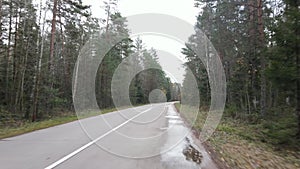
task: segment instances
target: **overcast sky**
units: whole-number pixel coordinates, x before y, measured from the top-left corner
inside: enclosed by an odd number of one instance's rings
[[[118,0],[117,10],[122,14],[123,17],[128,17],[133,15],[149,13],[154,13],[170,15],[178,18],[188,23],[192,26],[196,23],[196,17],[200,11],[200,9],[194,7],[194,0]],[[184,78],[185,70],[182,66],[185,60],[183,54],[182,56],[181,51],[184,46],[184,42],[179,42],[173,39],[166,36],[151,35],[147,34],[148,35],[139,35],[148,49],[153,48],[159,51],[159,61],[165,71],[172,75],[169,77],[173,77],[172,81],[181,83]],[[86,5],[91,5],[92,12],[94,17],[99,18],[106,18],[103,6],[104,5],[103,0],[81,0]],[[51,12],[48,12],[49,18],[53,17],[52,16]],[[38,6],[38,1],[34,1]],[[132,37],[130,38],[134,39],[137,37]],[[45,2],[48,0],[42,0]]]
[[[195,18],[199,11],[200,10],[192,6],[194,6],[194,0],[119,0],[118,3],[118,9],[121,13],[123,16],[127,16],[144,13],[160,13],[175,16],[188,22],[192,24],[194,24],[196,20],[196,18]],[[103,16],[103,9],[100,8],[100,6],[103,6],[103,0],[83,0],[84,5],[85,4],[92,5],[93,14],[96,16]]]
[[[133,15],[147,13],[157,13],[170,15],[181,19],[193,25],[196,21],[196,17],[199,11],[200,10],[194,7],[194,0],[119,0],[118,5],[118,11],[121,11],[122,16],[127,17]],[[165,70],[169,71],[168,73],[172,75],[176,80],[173,79],[172,81],[182,82],[185,71],[182,65],[184,62],[183,57],[185,57],[181,54],[181,50],[184,46],[184,44],[178,42],[173,39],[170,39],[166,37],[155,36],[149,35],[141,36],[141,38],[148,48],[152,47],[159,50],[169,53],[169,55],[159,55],[159,60],[162,66]],[[83,4],[92,5],[92,11],[94,16],[100,18],[105,18],[103,8],[100,7],[103,6],[103,0],[83,0]],[[174,59],[171,58],[173,54]],[[172,64],[169,63],[173,60]]]

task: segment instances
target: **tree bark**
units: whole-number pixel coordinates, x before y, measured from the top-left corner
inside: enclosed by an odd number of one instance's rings
[[[13,78],[12,91],[15,91],[11,93],[11,105],[14,105],[14,107],[13,111],[15,112],[19,112],[17,108],[19,107],[19,103],[20,87],[21,83],[20,79],[21,73],[21,67],[22,65],[20,56],[18,56],[18,47],[19,33],[21,14],[21,8],[19,7],[17,7],[18,10],[17,15],[15,19],[15,30],[14,45],[14,49],[12,63],[13,61],[12,67],[13,65],[13,73],[12,71]],[[21,44],[20,46],[22,46]],[[24,59],[23,57],[22,59]]]
[[[262,0],[257,0],[257,17],[258,23],[259,41],[259,53],[261,65],[261,90],[260,107],[261,107],[260,111],[262,116],[264,116],[266,113],[266,78],[265,74],[266,64],[266,59],[262,51],[264,47],[264,41],[265,37],[264,33],[263,16],[263,4]]]
[[[49,102],[46,104],[47,110],[48,113],[52,108],[52,106],[51,101],[53,97],[53,89],[52,91],[54,84],[54,54],[56,38],[56,22],[57,12],[58,0],[54,0],[53,4],[53,8],[52,13],[53,13],[51,29],[50,49],[49,61],[48,65],[49,75],[49,84],[50,89],[49,98],[48,97]]]
[[[57,1],[59,0],[54,0],[53,11],[52,11],[53,13],[51,29],[51,32],[50,47],[49,66],[48,64],[49,68],[49,70],[52,76],[54,69],[53,65],[54,55],[55,42],[56,32],[56,24],[57,10],[57,6],[58,2]]]
[[[255,34],[256,30],[255,23],[255,0],[250,0],[248,1],[249,15],[249,51],[248,55],[249,59],[249,65],[251,65],[253,66],[249,66],[248,70],[250,70],[250,74],[247,72],[246,88],[245,89],[247,90],[245,95],[247,95],[248,94],[251,101],[257,94],[254,85],[255,78],[254,69],[255,69],[253,65],[256,63],[253,61],[256,56],[256,38]],[[249,101],[249,105],[245,104],[246,111],[250,112],[251,110],[251,104]]]
[[[6,103],[8,106],[10,102],[10,93],[9,80],[10,80],[9,76],[10,60],[11,55],[10,50],[11,40],[12,24],[12,19],[13,11],[12,4],[12,0],[10,0],[9,9],[9,21],[8,38],[7,50],[6,57],[6,63],[5,67],[6,75],[5,74],[6,78],[6,93],[5,97]]]
[[[68,91],[69,87],[68,83],[70,79],[67,75],[68,75],[67,70],[67,65],[68,60],[66,59],[65,52],[65,47],[64,42],[65,44],[65,39],[63,27],[62,20],[62,12],[60,7],[59,10],[59,17],[60,29],[61,45],[62,43],[61,52],[61,56],[63,59],[63,70],[64,86],[64,90],[67,92],[64,92],[64,95],[67,99],[68,95]],[[61,5],[60,3],[59,7]]]
[[[296,95],[297,99],[296,106],[296,113],[298,117],[298,131],[297,136],[300,140],[300,49],[299,38],[298,38],[295,45],[296,45],[296,58],[297,78]],[[296,37],[300,37],[300,30],[296,28],[299,28],[299,22],[296,21],[295,24],[296,24],[295,29],[296,27],[295,34],[296,32]],[[299,10],[300,2],[298,1],[296,1],[295,8],[295,10]]]
[[[296,113],[298,117],[298,132],[297,137],[300,138],[300,76],[299,78],[300,74],[300,49],[299,40],[298,43],[296,45],[296,50],[297,54],[296,52],[297,62],[296,61],[297,65],[297,86],[296,90],[297,95],[296,112]],[[299,30],[296,31],[299,38],[300,34],[299,36]]]
[[[2,0],[0,0],[0,36],[2,39],[2,22],[3,24],[2,19]]]
[[[23,60],[22,67],[21,78],[20,93],[20,97],[19,101],[20,107],[19,105],[20,109],[20,112],[25,112],[24,109],[24,88],[25,78],[27,66],[27,62],[29,53],[29,45],[30,37],[27,41],[26,50],[25,58]],[[27,113],[23,114],[26,115],[26,114]]]

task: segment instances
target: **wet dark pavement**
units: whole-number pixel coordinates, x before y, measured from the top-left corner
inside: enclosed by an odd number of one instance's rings
[[[195,137],[192,136],[190,131],[185,125],[182,119],[178,113],[175,109],[173,105],[169,105],[166,117],[168,121],[168,131],[167,129],[168,135],[166,145],[177,145],[171,149],[167,152],[162,154],[161,156],[164,168],[167,169],[197,169],[201,168],[206,169],[214,169],[218,167],[216,165],[209,156],[205,149],[200,144],[199,148],[194,142]],[[199,145],[199,140],[197,140],[197,141]]]

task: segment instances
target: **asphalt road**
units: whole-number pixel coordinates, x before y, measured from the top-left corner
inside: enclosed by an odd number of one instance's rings
[[[63,169],[164,169],[192,169],[205,168],[212,169],[216,167],[205,150],[190,134],[188,129],[184,124],[174,107],[172,103],[162,103],[137,107],[110,113],[46,129],[41,130],[11,138],[0,140],[0,169],[50,169],[54,168]]]

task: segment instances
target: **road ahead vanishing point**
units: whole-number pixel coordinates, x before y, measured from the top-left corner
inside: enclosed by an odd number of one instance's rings
[[[198,140],[193,139],[178,113],[176,111],[172,103],[163,103],[137,107],[123,110],[70,123],[6,139],[0,140],[0,159],[1,169],[50,169],[54,168],[61,169],[145,169],[194,169],[203,168],[212,169],[217,168]]]

